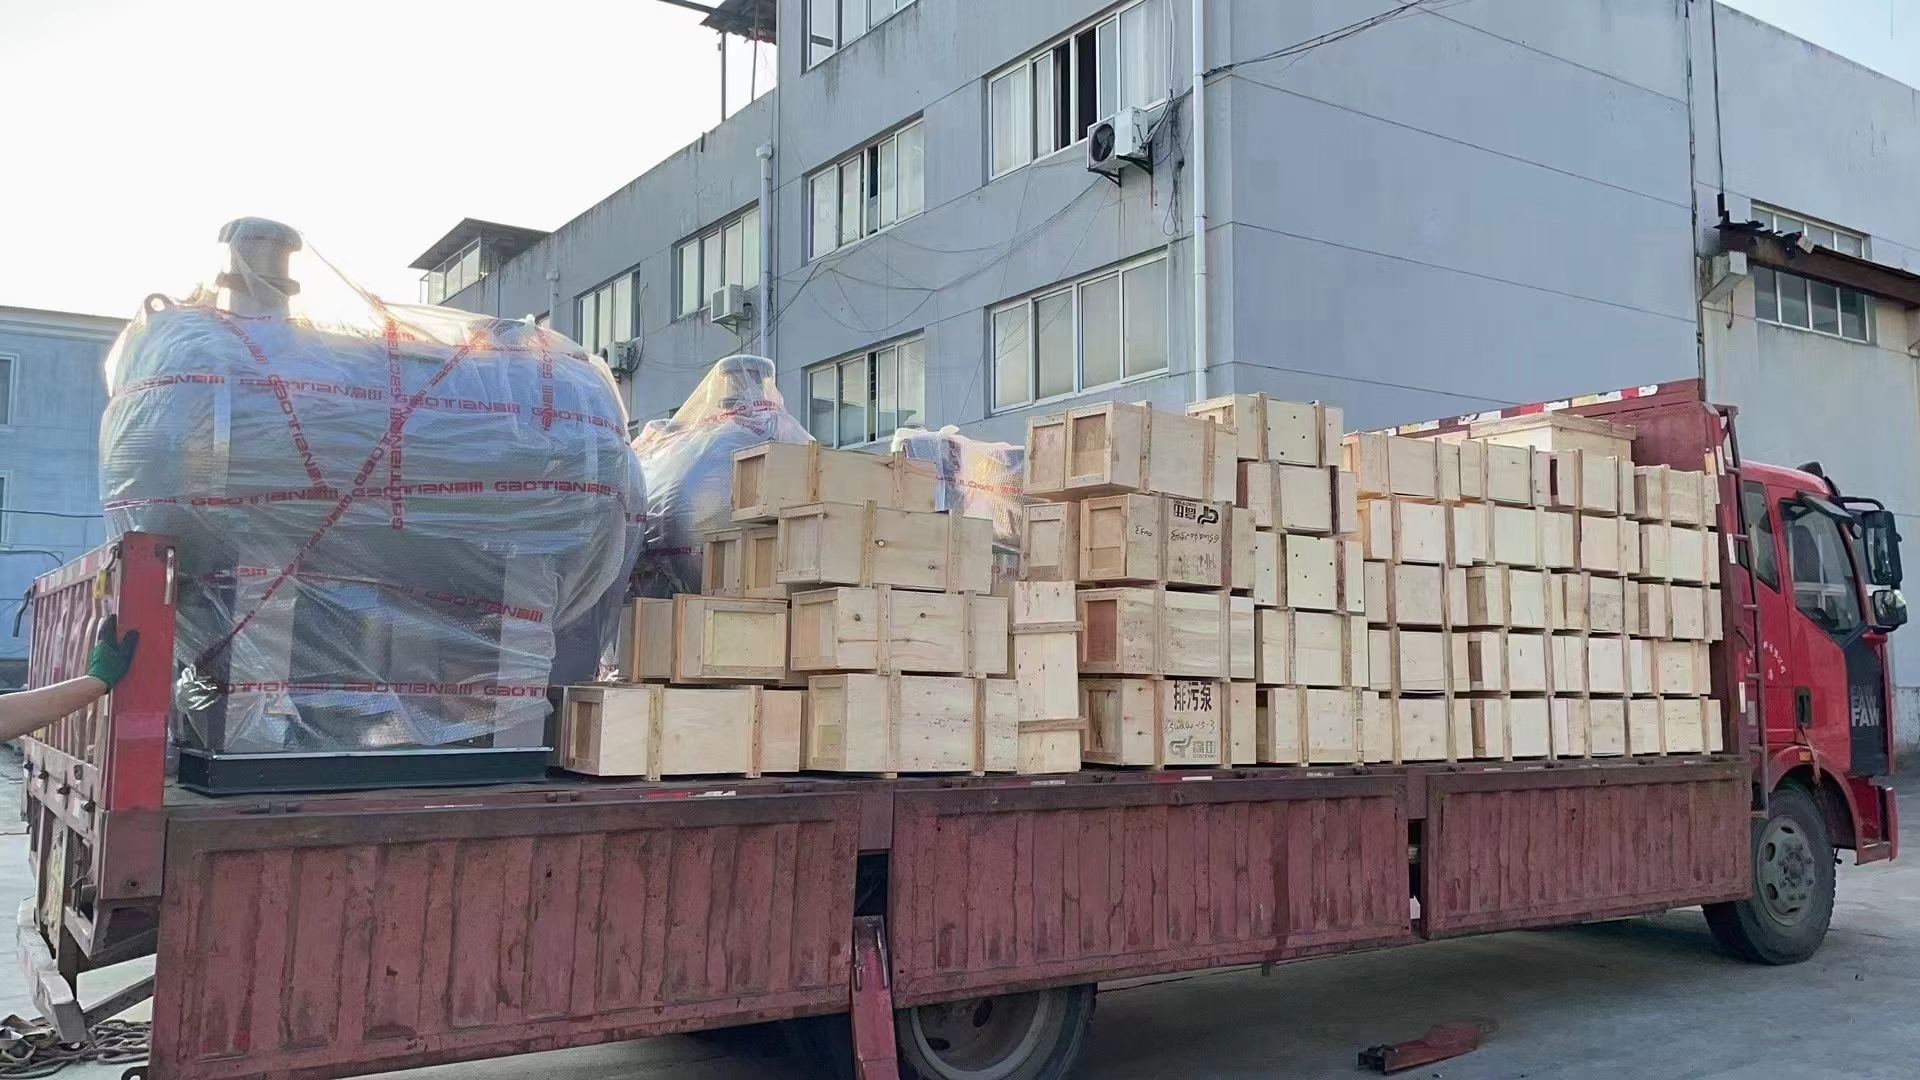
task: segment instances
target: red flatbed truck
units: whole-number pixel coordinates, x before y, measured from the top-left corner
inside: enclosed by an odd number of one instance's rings
[[[1052,1080],[1073,1067],[1101,980],[1309,957],[1517,928],[1555,926],[1705,904],[1716,936],[1758,962],[1794,962],[1817,949],[1831,914],[1836,848],[1868,863],[1896,855],[1885,634],[1905,619],[1898,587],[1898,535],[1871,501],[1846,500],[1816,473],[1742,463],[1730,409],[1708,405],[1695,381],[1557,403],[1578,413],[1637,425],[1636,461],[1720,471],[1726,639],[1712,650],[1728,748],[1725,754],[1528,762],[1161,772],[1088,771],[1073,776],[878,780],[799,777],[675,784],[571,779],[498,787],[204,799],[164,782],[174,562],[170,540],[131,533],[35,585],[31,672],[36,685],[82,670],[93,623],[110,610],[144,637],[133,672],[98,712],[69,717],[28,742],[25,802],[39,892],[20,909],[21,958],[44,1013],[70,1032],[143,991],[84,1010],[71,994],[77,972],[154,952],[151,1080],[336,1077],[774,1020],[791,1020],[830,1067],[868,1078]]]

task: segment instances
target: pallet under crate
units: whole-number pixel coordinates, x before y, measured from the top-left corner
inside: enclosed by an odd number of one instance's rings
[[[652,781],[671,776],[714,775],[760,776],[764,773],[798,773],[806,703],[803,691],[751,688],[585,685],[566,689],[560,718],[559,765],[567,771],[602,777],[644,777]]]

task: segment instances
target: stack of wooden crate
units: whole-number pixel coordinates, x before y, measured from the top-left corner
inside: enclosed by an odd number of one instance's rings
[[[1381,696],[1363,755],[1369,761],[1448,761],[1688,752],[1720,748],[1722,731],[1707,679],[1707,643],[1719,635],[1713,479],[1707,474],[1631,464],[1632,429],[1557,413],[1480,425],[1438,441],[1373,434],[1349,435],[1346,450],[1359,481],[1372,683]]]
[[[861,774],[1027,772],[1078,769],[1078,732],[1021,732],[1009,656],[1009,598],[992,596],[992,522],[934,508],[936,476],[927,462],[805,445],[768,443],[734,454],[732,527],[705,538],[704,595],[632,601],[621,645],[621,678],[646,685],[581,687],[569,691],[566,768],[602,775],[662,775],[815,771]],[[644,700],[646,724],[626,719]],[[778,728],[768,724],[769,701],[778,709]],[[619,739],[630,749],[621,755],[607,751]],[[749,684],[718,692],[715,683]],[[614,703],[637,703],[616,714]]]

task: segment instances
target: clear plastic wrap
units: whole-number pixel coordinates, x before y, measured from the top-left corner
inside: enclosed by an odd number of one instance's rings
[[[710,532],[732,528],[732,456],[735,451],[768,442],[805,443],[814,441],[801,422],[787,411],[775,383],[775,364],[762,357],[738,355],[718,361],[670,420],[649,422],[632,444],[643,469],[648,498],[644,550],[635,578],[635,595],[658,598],[701,591],[703,541]]]
[[[1018,549],[1023,515],[1025,450],[1023,446],[972,439],[958,433],[957,427],[950,425],[936,431],[906,427],[895,432],[891,448],[896,452],[904,451],[909,458],[930,461],[936,464],[939,480],[936,508],[940,510],[959,509],[967,516],[992,520],[996,545]]]
[[[109,354],[101,444],[102,492],[112,530],[164,533],[181,541],[174,737],[184,748],[218,754],[327,753],[453,747],[542,746],[549,683],[563,667],[588,678],[608,639],[640,540],[645,495],[620,396],[608,368],[562,336],[537,326],[440,308],[389,304],[358,290],[316,259],[299,286],[286,275],[286,253],[301,243],[286,227],[248,219],[231,226],[234,268],[183,302],[150,297]],[[331,295],[335,310],[302,304],[301,288]],[[282,245],[277,266],[259,252],[261,231]]]

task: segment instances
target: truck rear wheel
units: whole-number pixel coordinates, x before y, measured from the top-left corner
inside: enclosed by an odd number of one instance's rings
[[[895,1013],[897,1042],[901,1060],[916,1080],[1061,1080],[1069,1074],[1079,1055],[1094,1006],[1094,987],[1090,984],[1031,992],[986,997],[899,1010]]]
[[[1797,785],[1779,788],[1770,798],[1768,818],[1753,827],[1753,896],[1744,901],[1706,906],[1707,921],[1716,939],[1749,961],[1772,965],[1794,964],[1810,958],[1823,943],[1833,912],[1836,875],[1833,848],[1823,814],[1810,793]]]

